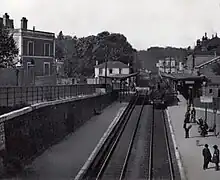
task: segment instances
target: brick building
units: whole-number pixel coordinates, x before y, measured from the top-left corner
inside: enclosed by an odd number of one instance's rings
[[[16,60],[18,66],[23,68],[23,76],[28,77],[34,77],[32,82],[29,83],[36,84],[36,80],[42,81],[42,84],[54,84],[56,81],[55,77],[56,73],[55,60],[55,34],[51,32],[39,31],[35,30],[35,26],[33,29],[28,29],[28,21],[24,16],[21,20],[20,28],[15,29],[13,24],[13,20],[9,19],[9,15],[7,13],[0,19],[0,23],[2,22],[5,27],[9,28],[11,33],[13,33],[13,36],[19,49],[19,55]],[[40,85],[39,81],[37,84]]]

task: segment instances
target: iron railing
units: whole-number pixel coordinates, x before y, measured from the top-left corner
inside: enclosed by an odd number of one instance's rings
[[[96,93],[96,88],[102,88],[106,87],[102,84],[78,84],[76,85],[67,85],[45,86],[39,86],[21,87],[15,86],[17,87],[0,87],[0,107],[10,107],[26,105],[30,105],[36,103],[47,101],[51,101],[56,100],[68,98],[81,95],[87,95],[91,94]]]

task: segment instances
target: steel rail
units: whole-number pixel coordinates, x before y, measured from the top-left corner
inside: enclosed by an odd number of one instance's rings
[[[166,121],[164,113],[164,110],[162,113],[163,115],[164,129],[166,144],[167,149],[168,157],[170,172],[171,175],[170,180],[174,180],[175,178],[173,165],[172,161],[171,152],[169,147],[171,146],[169,146],[168,133],[166,124],[165,120]]]
[[[128,111],[128,116],[126,118],[125,122],[123,123],[119,133],[118,133],[117,137],[114,142],[112,146],[111,147],[110,152],[109,150],[108,154],[105,159],[104,162],[101,167],[99,171],[97,177],[96,175],[96,180],[102,179],[101,178],[102,174],[103,174],[106,167],[114,151],[114,150],[116,147],[119,141],[121,136],[123,133],[127,123],[128,123],[129,120],[134,108],[135,108],[135,106],[139,98],[139,94],[138,97],[136,99],[129,112]]]
[[[128,149],[125,159],[121,173],[119,180],[121,180],[124,178],[126,171],[126,167],[127,169],[128,162],[133,145],[134,141],[134,140],[136,136],[137,130],[140,123],[141,116],[143,111],[144,105],[145,107],[145,102],[147,95],[147,93],[146,93],[144,98],[143,101],[142,105],[138,118],[136,125],[131,138]]]
[[[168,135],[168,133],[165,120],[164,111],[162,113],[163,122],[164,134],[163,134],[165,138],[166,148],[167,153],[168,157],[169,169],[170,176],[170,180],[174,180],[175,178],[173,166],[171,154],[169,146]],[[153,141],[154,133],[154,129],[157,127],[154,127],[154,114],[153,116],[151,128],[151,136],[150,145],[149,162],[149,167],[148,171],[149,175],[148,180],[152,180],[154,179],[153,176],[152,172],[153,168],[153,153],[152,149],[153,151],[154,139]],[[154,105],[153,103],[153,107],[154,108]],[[153,109],[153,111],[155,110]]]

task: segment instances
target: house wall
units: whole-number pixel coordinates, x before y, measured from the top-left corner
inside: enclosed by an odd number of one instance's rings
[[[50,64],[50,75],[53,75],[55,71],[54,63],[53,59],[54,60],[53,58],[41,57],[40,58],[36,57],[32,56],[34,57],[23,57],[23,66],[26,72],[28,71],[27,67],[27,63],[30,62],[32,61],[30,60],[34,60],[35,71],[35,75],[38,76],[44,76],[44,62],[49,62]]]
[[[104,76],[105,74],[105,68],[102,69],[102,74],[99,74],[99,68],[95,68],[95,77],[98,77],[100,75]],[[129,68],[122,68],[121,70],[121,74],[129,74]],[[119,68],[112,68],[112,74],[119,74]],[[111,69],[107,68],[107,76],[110,75],[109,70]]]
[[[44,56],[44,44],[46,43],[50,44],[50,57],[53,57],[53,39],[49,40],[39,39],[35,39],[31,37],[23,37],[23,55],[25,56],[29,54],[27,54],[28,42],[31,41],[34,43],[34,56]]]
[[[98,77],[99,75],[99,68],[95,68],[95,77]]]

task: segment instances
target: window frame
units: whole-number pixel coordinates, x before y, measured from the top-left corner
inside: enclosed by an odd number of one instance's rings
[[[113,69],[111,68],[109,68],[109,74],[112,74],[113,73]]]
[[[122,68],[119,68],[119,74],[122,74]]]
[[[27,55],[30,56],[34,56],[35,52],[34,51],[34,41],[28,41],[27,46]],[[30,54],[30,52],[29,45],[32,44],[33,46],[33,54]]]
[[[102,75],[103,73],[103,69],[101,68],[99,68],[99,75]]]
[[[51,66],[50,68],[50,62],[44,62],[43,67],[43,72],[44,76],[49,76],[51,72],[50,71]],[[46,70],[45,65],[48,64],[49,66],[49,73],[47,75],[45,72],[45,68]]]
[[[48,56],[46,57],[51,56],[50,47],[50,43],[44,43],[44,56]],[[48,55],[46,55],[46,45],[48,45]]]

